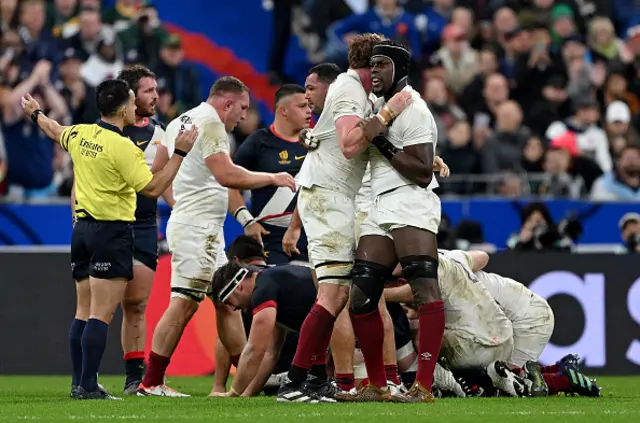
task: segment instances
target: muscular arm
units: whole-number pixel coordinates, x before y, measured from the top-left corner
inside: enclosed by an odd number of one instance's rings
[[[245,332],[240,311],[234,310],[218,301],[214,301],[216,316],[216,323],[218,335],[221,342],[225,347],[230,356],[236,356],[241,354],[245,346],[246,342]]]
[[[49,118],[44,115],[44,113],[40,113],[38,116],[37,123],[40,128],[46,135],[57,143],[60,143],[61,137],[64,130],[68,128],[67,126],[63,126],[54,120]]]
[[[301,230],[302,228],[302,223],[299,214],[297,204],[292,215],[291,220],[289,225],[289,229],[294,230]]]
[[[285,330],[276,326],[274,329],[272,339],[268,349],[265,354],[257,373],[249,385],[242,394],[242,396],[253,396],[258,394],[263,388],[270,376],[277,362],[281,348],[285,338]]]
[[[373,139],[373,145],[389,160],[391,165],[403,176],[416,184],[422,188],[426,188],[430,183],[433,177],[434,163],[434,157],[433,144],[429,143],[416,144],[407,146],[402,150],[395,148],[384,136],[379,136]]]
[[[171,185],[177,174],[182,162],[183,158],[175,153],[162,169],[153,174],[153,179],[139,192],[143,195],[147,197],[156,199],[163,195]]]
[[[151,172],[155,174],[159,171],[164,168],[169,160],[168,150],[165,146],[161,144],[162,145],[158,145],[154,161],[151,168]]]
[[[231,362],[230,356],[226,348],[219,338],[216,340],[215,361],[215,367],[214,384],[211,393],[222,393],[226,392],[226,384],[230,372]]]
[[[273,307],[268,307],[261,310],[254,315],[247,344],[242,352],[237,370],[232,387],[233,392],[240,394],[244,393],[258,371],[267,350],[272,339],[276,324],[276,318],[277,310]]]
[[[175,198],[174,200],[172,185],[170,185],[165,191],[162,195],[163,198],[166,203],[172,208],[174,207],[175,203]]]
[[[210,156],[205,159],[205,163],[219,183],[225,187],[238,190],[242,190],[260,188],[274,184],[274,176],[276,175],[262,172],[255,172],[249,171],[244,168],[233,163],[228,154],[224,153],[218,153]]]
[[[397,302],[410,303],[414,302],[414,297],[410,285],[406,284],[399,287],[389,288],[384,289],[384,297],[385,301],[390,302]]]
[[[339,145],[344,155],[347,159],[351,159],[355,157],[368,147],[369,141],[364,136],[363,128],[359,126],[361,119],[357,116],[353,115],[351,116],[345,116],[338,118],[335,122]]]

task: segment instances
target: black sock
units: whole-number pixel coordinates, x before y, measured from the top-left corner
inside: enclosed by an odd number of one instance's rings
[[[82,371],[82,346],[81,341],[83,332],[87,322],[82,320],[74,319],[70,327],[68,337],[72,367],[72,385],[75,386],[79,385]]]
[[[315,378],[313,383],[317,383],[317,384],[326,382],[327,380],[326,365],[322,364],[323,365],[313,365],[311,370],[309,374]]]
[[[144,369],[144,358],[131,358],[125,360],[125,367],[126,377],[125,386],[135,382],[141,382],[142,380]]]
[[[291,382],[290,387],[298,388],[306,381],[309,371],[306,369],[293,365],[292,366],[288,373],[288,377]]]
[[[83,388],[89,392],[94,392],[98,390],[97,381],[97,376],[99,369],[101,360],[105,350],[108,336],[109,325],[97,319],[89,319],[83,333],[81,342],[83,355],[82,373],[80,383]]]

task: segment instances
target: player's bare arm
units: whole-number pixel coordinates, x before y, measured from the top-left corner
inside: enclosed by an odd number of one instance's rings
[[[150,198],[160,198],[170,186],[175,178],[184,158],[191,150],[198,136],[198,130],[195,125],[187,130],[180,132],[176,139],[175,147],[177,151],[182,153],[176,153],[167,161],[165,166],[154,174],[152,180],[139,193]]]
[[[164,168],[169,160],[169,156],[167,148],[163,144],[157,145],[156,155],[150,171],[154,174]]]
[[[240,190],[233,189],[229,189],[228,192],[229,203],[228,210],[233,216],[242,226],[246,235],[253,237],[262,243],[262,236],[270,234],[247,209],[244,199]]]
[[[224,304],[219,301],[215,300],[214,305],[216,312],[216,324],[219,339],[225,347],[230,357],[239,356],[245,347],[246,341],[245,331],[240,310],[234,310],[229,306]]]
[[[231,396],[241,395],[249,385],[258,371],[261,363],[272,339],[276,324],[277,309],[273,307],[269,307],[259,311],[253,316],[252,325],[247,344],[242,352],[231,390]]]
[[[387,288],[384,289],[384,297],[385,301],[390,302],[395,302],[412,303],[415,301],[411,287],[408,283],[399,287]]]
[[[483,270],[489,262],[490,258],[488,254],[483,251],[473,250],[464,252],[471,257],[473,261],[472,271],[477,272]]]
[[[205,159],[205,163],[219,183],[224,187],[240,190],[245,190],[265,187],[271,185],[288,187],[293,191],[297,190],[294,179],[290,174],[283,172],[274,174],[261,172],[253,172],[234,164],[228,154],[224,153],[218,153],[210,156]]]
[[[260,393],[273,371],[279,357],[280,351],[284,342],[286,332],[283,328],[276,326],[273,332],[272,340],[265,354],[258,371],[249,385],[241,395],[247,397],[254,396]]]
[[[218,337],[216,341],[215,360],[215,365],[214,384],[210,396],[217,396],[214,394],[226,393],[226,384],[230,373],[231,363],[230,355],[224,345]]]
[[[297,205],[293,213],[289,226],[283,237],[282,244],[284,252],[290,257],[294,254],[300,254],[300,252],[297,248],[297,244],[301,234],[302,227],[302,223],[299,214]]]
[[[357,115],[339,117],[336,121],[336,128],[339,144],[344,156],[348,159],[352,159],[362,152],[372,141],[376,136],[386,131],[386,127],[391,123],[392,119],[399,115],[403,111],[413,102],[410,93],[403,92],[399,92],[392,97],[387,104],[384,109],[377,114],[374,119],[368,119],[363,123]]]
[[[21,98],[21,103],[24,113],[32,119],[46,135],[60,145],[60,139],[63,132],[67,127],[60,124],[53,119],[48,118],[41,109],[40,104],[29,94],[27,94]]]

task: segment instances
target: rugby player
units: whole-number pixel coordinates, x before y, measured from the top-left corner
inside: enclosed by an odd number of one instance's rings
[[[355,333],[365,360],[370,383],[355,395],[345,396],[344,401],[370,401],[379,400],[382,388],[387,384],[383,356],[383,324],[377,305],[383,293],[384,288],[399,260],[403,276],[408,282],[419,305],[418,310],[420,317],[418,369],[415,382],[407,395],[414,402],[433,402],[432,380],[445,326],[444,309],[437,280],[438,262],[436,238],[440,217],[440,200],[432,190],[438,185],[433,175],[437,130],[433,116],[419,94],[407,84],[408,75],[411,59],[408,50],[400,44],[390,41],[384,41],[374,47],[371,62],[371,72],[374,94],[380,96],[375,106],[380,109],[394,94],[402,92],[411,95],[414,100],[407,110],[395,119],[386,136],[377,136],[372,143],[376,148],[370,150],[371,182],[373,204],[362,226],[353,272],[353,283],[350,294],[350,312]]]
[[[78,218],[73,230],[71,245],[71,270],[76,283],[77,301],[76,314],[69,333],[70,350],[73,369],[71,397],[79,399],[117,399],[98,387],[97,377],[101,360],[106,347],[109,325],[116,309],[123,299],[127,284],[133,277],[134,234],[131,223],[135,221],[136,191],[150,198],[158,198],[170,186],[188,152],[192,149],[198,133],[196,126],[176,134],[176,155],[153,175],[145,162],[143,152],[123,136],[123,127],[135,123],[135,95],[126,82],[121,80],[107,80],[96,88],[96,102],[102,118],[97,124],[62,126],[44,115],[38,103],[28,93],[21,101],[24,112],[51,138],[70,154],[74,165],[75,195],[74,216]]]
[[[216,300],[237,309],[250,310],[253,315],[249,337],[240,357],[233,383],[229,392],[215,396],[253,396],[262,389],[277,361],[287,331],[298,332],[315,301],[317,291],[314,284],[311,268],[300,266],[286,265],[267,268],[260,268],[234,261],[225,265],[216,271],[212,284],[212,294]],[[318,385],[327,381],[325,366],[316,366],[317,372],[312,372],[316,379],[312,383]],[[293,396],[278,399],[285,402],[317,402],[317,398]],[[227,314],[218,314],[217,319],[226,318]],[[336,402],[325,397],[324,402]],[[225,334],[221,333],[221,341]]]
[[[146,340],[146,322],[145,315],[147,303],[154,280],[158,257],[157,200],[138,193],[134,227],[134,277],[127,285],[121,305],[123,312],[121,339],[124,356],[126,377],[124,387],[124,395],[136,395],[138,387],[142,380],[144,369],[144,351]],[[143,152],[146,163],[151,168],[153,164],[158,146],[164,137],[164,125],[154,118],[156,105],[158,98],[156,76],[152,71],[141,65],[135,65],[122,70],[117,78],[127,82],[136,95],[135,124],[123,128],[123,135],[127,137]],[[170,188],[163,195],[169,206],[174,205]]]
[[[295,181],[289,173],[272,173],[252,172],[234,164],[229,157],[228,132],[234,129],[238,122],[244,119],[249,105],[249,90],[239,79],[232,77],[222,77],[213,84],[207,101],[179,116],[168,125],[164,142],[158,148],[153,168],[162,166],[173,154],[176,135],[185,128],[195,125],[200,129],[200,135],[194,147],[194,153],[186,159],[184,167],[174,181],[173,191],[176,202],[167,226],[167,241],[172,254],[171,297],[168,307],[155,329],[148,361],[149,365],[138,391],[139,396],[165,396],[178,397],[187,396],[164,385],[164,374],[185,327],[208,292],[215,269],[227,262],[224,252],[223,226],[228,207],[228,188],[239,189],[251,189],[272,185],[288,187],[295,192]]]
[[[299,175],[301,188],[298,200],[298,211],[308,238],[309,257],[319,284],[318,297],[301,330],[298,346],[292,367],[278,394],[279,399],[305,395],[310,396],[304,386],[314,357],[320,356],[328,347],[336,318],[347,302],[355,242],[355,220],[354,199],[360,187],[366,166],[368,155],[363,153],[374,136],[383,130],[393,117],[401,113],[411,100],[410,96],[401,93],[390,100],[386,108],[379,113],[379,118],[360,125],[361,121],[372,109],[367,95],[371,88],[369,62],[373,46],[384,39],[375,34],[364,34],[356,36],[349,47],[349,70],[339,76],[329,88],[323,111],[315,128],[305,136],[311,140],[317,139],[317,149],[309,152]],[[390,390],[385,386],[383,391],[384,401],[393,399]]]
[[[279,88],[275,95],[275,118],[269,128],[260,129],[251,134],[239,147],[233,158],[235,164],[252,171],[275,173],[284,171],[295,177],[299,171],[307,152],[305,148],[298,143],[298,136],[301,130],[308,127],[311,119],[311,111],[305,95],[305,89],[299,85],[289,84]],[[229,210],[243,227],[247,235],[253,236],[264,244],[268,265],[286,264],[290,262],[304,263],[308,261],[306,250],[306,238],[303,234],[295,247],[296,252],[284,253],[282,245],[283,237],[289,225],[295,205],[296,194],[286,187],[267,186],[251,190],[251,209],[247,209],[241,192],[237,190],[229,190]]]

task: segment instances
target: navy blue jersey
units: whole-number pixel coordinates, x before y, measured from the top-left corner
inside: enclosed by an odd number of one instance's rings
[[[165,133],[163,124],[153,118],[147,118],[142,125],[125,126],[123,132],[124,136],[130,138],[134,144],[144,152],[146,162],[150,168],[155,158],[158,145],[160,145]],[[143,221],[156,218],[157,208],[157,200],[152,199],[139,194],[137,196],[136,221]]]
[[[266,308],[273,307],[277,309],[276,323],[292,331],[299,332],[304,321],[315,301],[317,293],[313,280],[311,268],[292,265],[283,265],[268,268],[260,272],[256,278],[255,285],[251,300],[252,315]]]
[[[288,141],[278,136],[272,124],[269,128],[259,129],[250,135],[240,146],[236,152],[233,159],[236,164],[251,171],[272,173],[287,172],[295,177],[299,172],[307,152],[307,150],[296,142]],[[269,186],[251,190],[251,201],[249,209],[253,216],[269,224],[286,228],[290,221],[290,216],[295,209],[296,201],[295,195],[288,187],[280,187]]]

